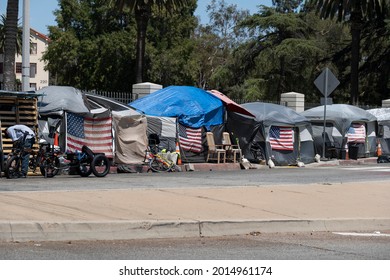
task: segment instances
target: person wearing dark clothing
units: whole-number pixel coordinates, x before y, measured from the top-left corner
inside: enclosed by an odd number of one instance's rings
[[[35,134],[33,130],[28,127],[24,125],[15,125],[8,128],[7,127],[6,133],[11,139],[14,142],[18,141],[22,141],[25,134],[26,133],[27,135],[24,144],[24,148],[27,149],[31,149],[33,145],[35,142]],[[23,155],[21,172],[20,176],[25,178],[27,176],[28,170],[29,161],[30,153],[26,152]]]

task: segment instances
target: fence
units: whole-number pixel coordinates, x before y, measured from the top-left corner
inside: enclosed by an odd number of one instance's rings
[[[81,92],[88,94],[93,94],[106,97],[123,103],[126,104],[130,103],[136,99],[137,99],[137,94],[135,94],[128,92],[113,92],[109,91],[89,90],[84,90]]]

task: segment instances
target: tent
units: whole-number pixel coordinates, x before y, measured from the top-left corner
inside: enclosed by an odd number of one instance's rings
[[[335,104],[326,106],[326,124],[325,133],[326,142],[331,142],[337,148],[343,150],[347,145],[349,148],[351,158],[351,147],[356,151],[357,155],[353,155],[352,158],[357,157],[364,157],[376,154],[376,140],[377,120],[375,116],[364,110],[355,106],[344,104]],[[313,133],[316,153],[322,155],[323,147],[324,112],[324,106],[319,106],[300,113],[312,122]],[[342,157],[342,153],[337,156]]]
[[[373,109],[367,110],[370,114],[374,115],[377,119],[379,127],[379,131],[381,131],[380,135],[378,135],[378,139],[380,142],[382,150],[383,155],[390,155],[390,108],[376,108],[378,109]]]
[[[95,152],[100,152],[104,153],[109,157],[113,157],[115,162],[122,163],[129,163],[140,162],[143,160],[147,143],[146,138],[146,117],[125,104],[121,104],[120,102],[104,97],[92,95],[87,96],[79,90],[73,87],[49,86],[37,91],[43,94],[39,101],[40,136],[52,141],[53,127],[59,134],[59,145],[62,151],[73,152],[80,150],[82,145],[87,145]],[[127,146],[130,141],[134,150],[130,153]],[[131,133],[133,140],[127,139]],[[120,135],[121,139],[116,139],[116,135]]]
[[[204,126],[208,128],[214,125],[219,125],[223,123],[224,109],[222,102],[211,94],[201,89],[189,86],[169,86],[129,103],[130,106],[147,115],[153,116],[170,117],[176,117],[179,123],[187,127],[196,128],[200,128]]]
[[[177,119],[177,139],[180,143],[180,151],[183,162],[204,162],[205,158],[204,148],[205,136],[206,131],[214,131],[219,135],[223,135],[225,110],[221,100],[205,90],[189,86],[169,86],[129,103],[130,106],[150,117],[165,117]],[[161,134],[160,136],[164,143],[164,138]]]
[[[227,128],[234,136],[238,138],[242,150],[245,157],[251,161],[256,159],[254,154],[251,150],[257,145],[261,147],[264,152],[266,160],[271,159],[277,165],[296,165],[298,160],[307,163],[314,162],[314,150],[310,124],[308,120],[293,110],[284,106],[269,103],[255,102],[241,105],[256,117],[252,118],[238,113],[228,112],[228,119]]]

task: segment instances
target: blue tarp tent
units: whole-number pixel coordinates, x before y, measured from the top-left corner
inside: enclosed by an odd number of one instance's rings
[[[204,90],[189,86],[169,86],[169,87],[162,89],[129,103],[130,106],[147,115],[165,117],[176,117],[179,123],[187,127],[198,128],[204,126],[208,129],[212,126],[224,124],[224,106],[221,100]]]

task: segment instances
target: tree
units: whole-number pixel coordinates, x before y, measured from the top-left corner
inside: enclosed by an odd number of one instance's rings
[[[140,83],[143,81],[144,67],[145,48],[146,42],[146,32],[149,21],[152,15],[152,9],[156,7],[161,10],[165,9],[169,12],[177,11],[182,7],[188,4],[189,0],[116,0],[117,5],[120,10],[124,10],[127,6],[130,12],[134,12],[137,26],[136,61],[136,83]]]
[[[0,18],[0,53],[4,54],[5,42],[5,25],[6,19],[5,15],[1,15]],[[20,28],[18,28],[18,32],[16,44],[16,52],[17,54],[21,54],[22,52],[22,29]]]
[[[51,42],[43,58],[47,63],[47,68],[55,78],[55,84],[72,86],[83,89],[91,89],[121,91],[129,91],[134,80],[135,73],[128,70],[130,65],[134,64],[135,56],[134,42],[136,37],[135,24],[132,19],[119,13],[115,7],[104,0],[95,1],[85,0],[60,0],[59,9],[55,11],[57,26],[49,26],[49,35]]]
[[[244,28],[239,28],[239,23],[250,15],[248,10],[239,10],[236,5],[227,5],[224,0],[212,0],[207,7],[209,18],[209,24],[198,26],[195,33],[195,39],[196,49],[195,54],[198,66],[196,81],[197,86],[203,88],[211,88],[218,89],[222,91],[226,90],[227,81],[232,81],[231,73],[226,67],[231,59],[234,49],[244,42],[248,40],[249,36]]]
[[[4,52],[4,70],[3,74],[4,88],[6,90],[15,90],[16,81],[15,70],[15,58],[17,41],[18,27],[18,10],[19,12],[18,0],[8,0],[7,5],[7,12],[5,24],[5,29]]]
[[[365,22],[367,22],[378,17],[382,17],[385,9],[386,0],[313,0],[310,1],[317,4],[317,11],[322,19],[331,18],[333,19],[336,15],[339,22],[349,22],[351,26],[351,86],[350,103],[357,106],[359,102],[359,72],[361,31]]]
[[[247,98],[278,101],[280,98],[280,93],[291,91],[304,92],[311,92],[313,74],[316,70],[318,58],[323,58],[324,52],[322,41],[317,41],[315,28],[315,23],[311,22],[310,14],[290,12],[278,12],[277,7],[273,8],[261,6],[259,13],[254,14],[241,23],[241,26],[252,29],[256,35],[252,40],[236,49],[232,66],[231,66],[239,80],[234,81],[237,84],[242,84],[250,94],[242,97]]]

